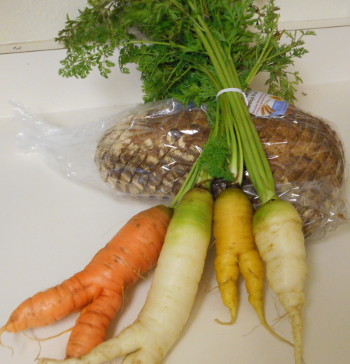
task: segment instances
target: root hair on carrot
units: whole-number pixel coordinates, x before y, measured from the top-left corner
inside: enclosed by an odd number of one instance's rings
[[[29,339],[35,341],[42,342],[51,340],[61,336],[67,333],[72,331],[73,327],[71,327],[67,329],[54,335],[42,338],[39,338],[35,336],[32,336],[25,332],[23,332],[23,335],[27,337]]]
[[[213,291],[218,289],[220,287],[217,285],[214,286],[210,288],[207,288],[206,293],[209,293]]]

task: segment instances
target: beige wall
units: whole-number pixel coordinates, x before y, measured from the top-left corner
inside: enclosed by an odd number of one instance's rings
[[[8,53],[32,50],[48,49],[57,48],[58,46],[53,40],[59,30],[63,28],[65,21],[66,15],[69,14],[73,17],[77,14],[79,8],[82,9],[86,6],[87,0],[0,0],[0,53]],[[276,0],[276,4],[281,7],[281,27],[288,29],[292,29],[309,27],[314,28],[350,25],[350,0]],[[258,4],[262,4],[265,0],[256,0]]]
[[[83,9],[88,1],[85,0],[0,0],[0,53],[5,53],[30,50],[57,48],[57,44],[52,40],[57,36],[58,31],[63,28],[67,13],[74,18],[77,14],[79,8]]]
[[[276,0],[276,5],[280,7],[281,11],[281,22],[284,28],[296,29],[305,28],[314,28],[338,26],[350,25],[350,0]]]

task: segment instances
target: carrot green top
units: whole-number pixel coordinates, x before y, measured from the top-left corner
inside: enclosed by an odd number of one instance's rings
[[[289,73],[289,66],[293,65],[294,59],[306,53],[303,37],[313,32],[287,32],[278,30],[278,10],[273,0],[266,0],[266,4],[258,8],[253,0],[147,0],[121,1],[105,0],[101,1],[89,0],[88,5],[75,20],[67,19],[65,28],[59,32],[57,40],[67,47],[67,56],[62,62],[61,75],[67,77],[86,77],[95,66],[106,78],[116,64],[110,60],[115,50],[119,50],[119,66],[122,72],[129,73],[128,64],[135,63],[140,71],[145,102],[175,97],[184,103],[194,102],[198,105],[206,105],[209,117],[213,127],[209,140],[172,205],[177,204],[187,190],[200,181],[218,177],[241,182],[244,164],[263,204],[275,196],[275,186],[269,164],[242,95],[237,92],[225,93],[217,97],[219,90],[230,88],[246,91],[258,73],[267,72],[269,76],[267,83],[269,92],[292,102],[295,98],[296,86],[301,80],[297,72]]]

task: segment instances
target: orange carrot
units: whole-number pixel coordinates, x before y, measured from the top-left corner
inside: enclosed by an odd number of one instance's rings
[[[60,284],[25,300],[11,315],[5,326],[0,330],[0,334],[5,331],[12,332],[19,332],[31,328],[48,325],[64,317],[73,311],[82,310],[73,329],[67,345],[67,357],[80,357],[105,340],[107,330],[116,313],[121,307],[125,289],[136,282],[142,274],[153,268],[157,261],[171,217],[171,210],[163,205],[159,205],[143,211],[131,218],[103,249],[99,251],[85,268]]]

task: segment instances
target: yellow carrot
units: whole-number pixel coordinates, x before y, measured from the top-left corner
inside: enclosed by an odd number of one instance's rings
[[[213,229],[216,243],[216,250],[215,269],[220,292],[224,303],[231,310],[231,324],[236,321],[239,302],[238,282],[239,272],[245,278],[247,290],[249,295],[249,301],[257,313],[261,322],[268,331],[283,341],[288,342],[276,333],[269,325],[266,320],[264,310],[264,285],[265,275],[264,264],[259,254],[255,245],[252,226],[253,214],[253,208],[247,195],[240,188],[228,188],[220,194],[215,202],[214,209],[214,225]]]

